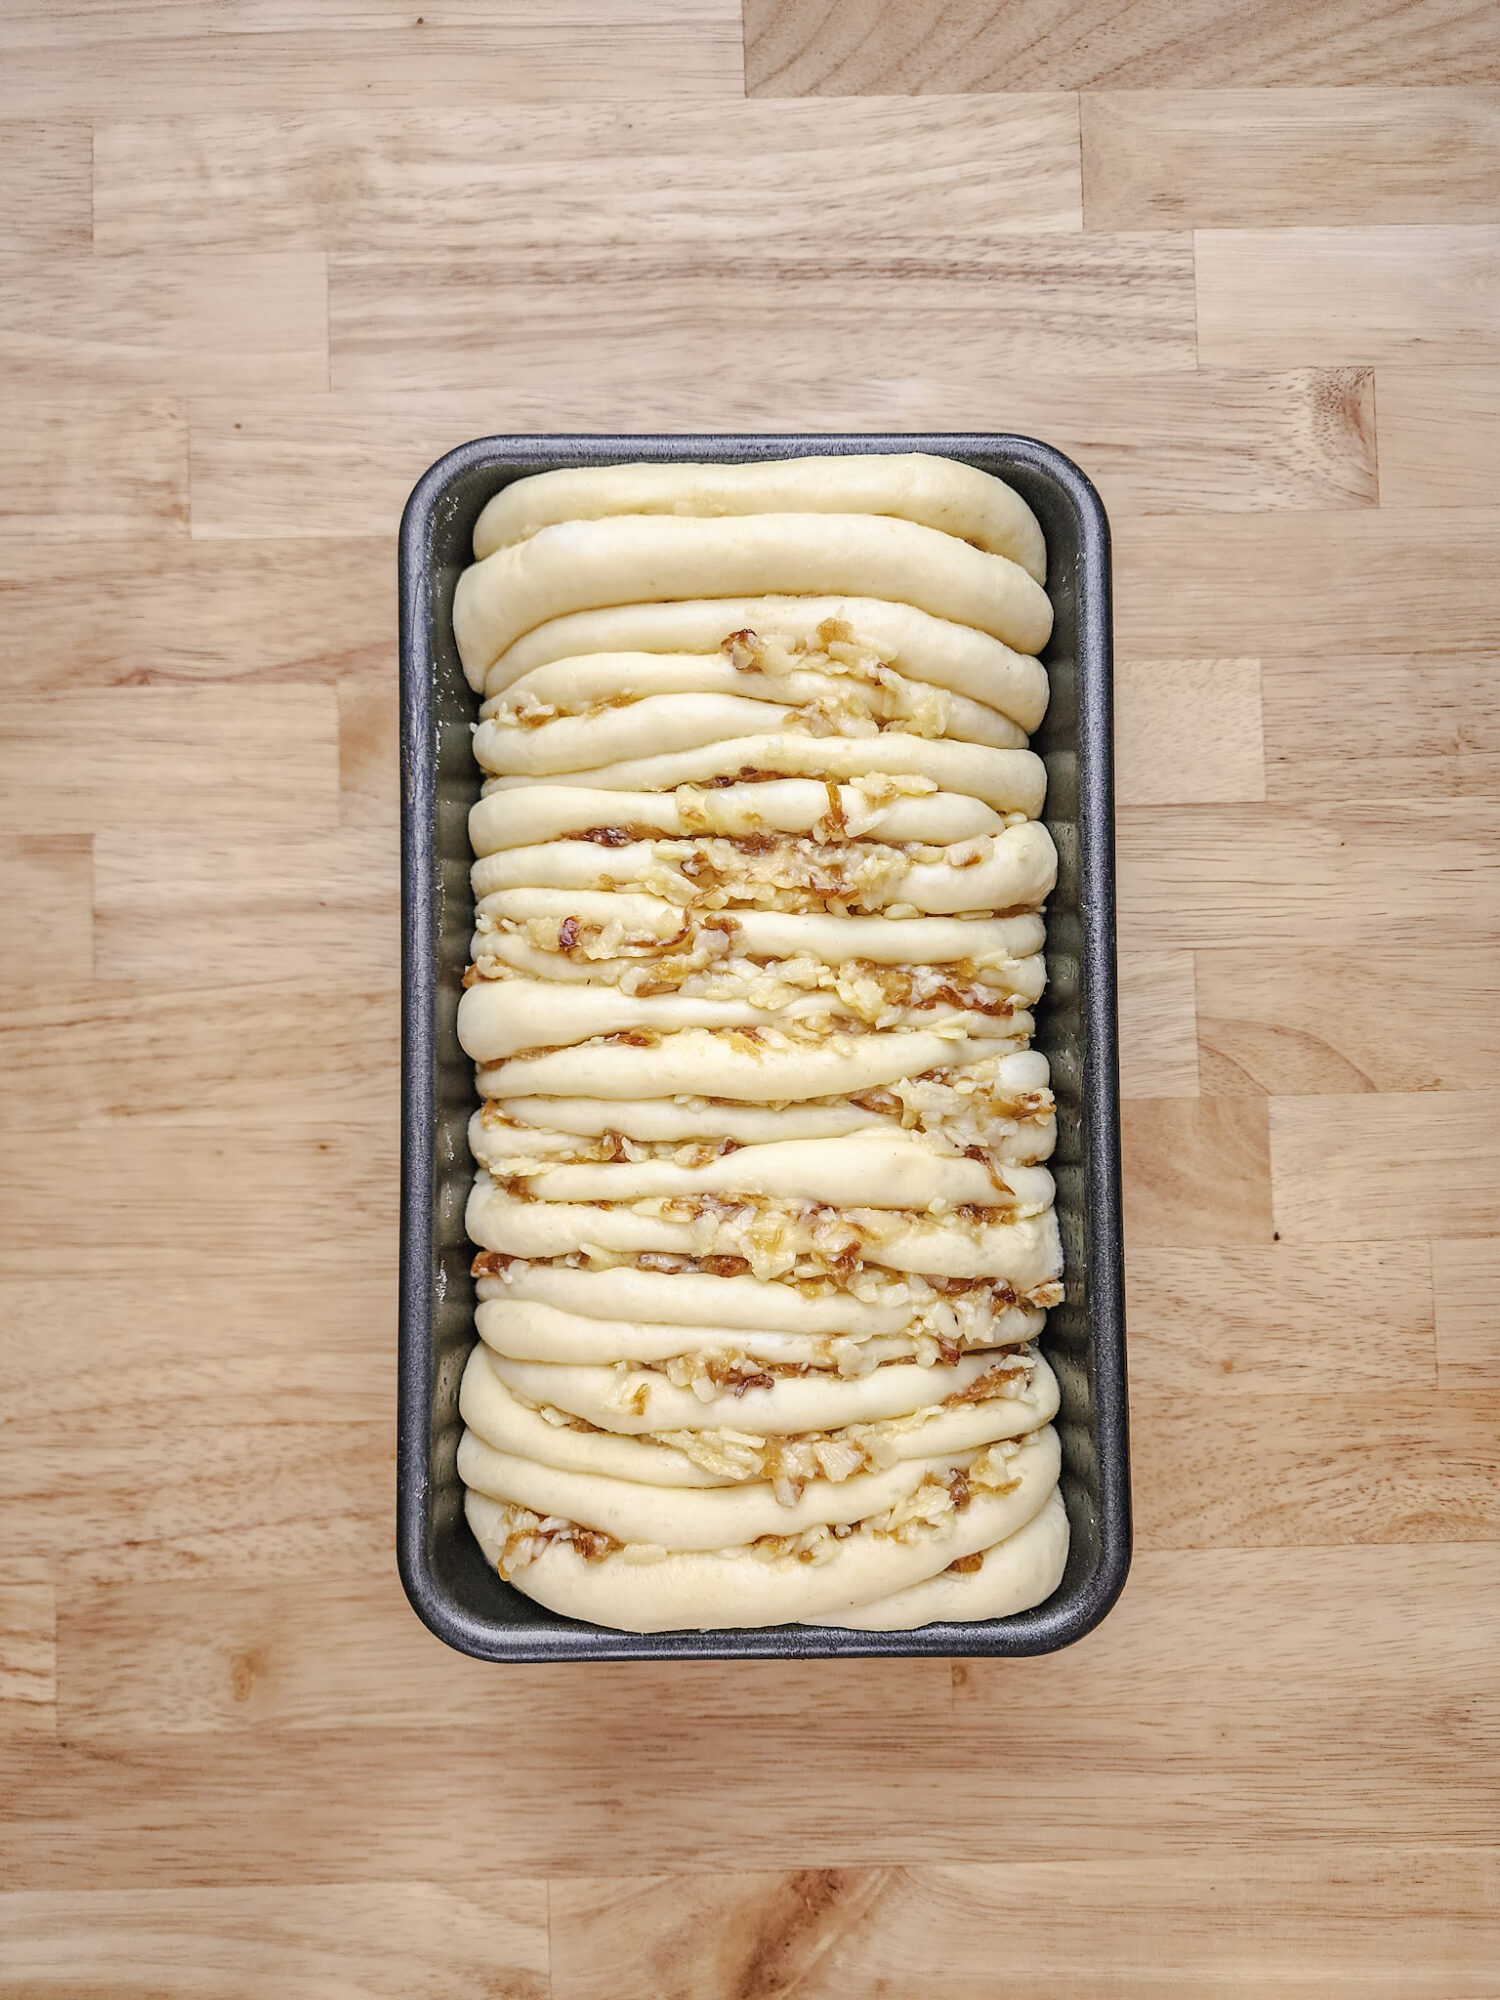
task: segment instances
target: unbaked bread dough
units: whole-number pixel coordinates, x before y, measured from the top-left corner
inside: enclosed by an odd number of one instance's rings
[[[538,626],[511,645],[485,672],[470,673],[471,685],[492,696],[528,673],[559,659],[613,652],[712,653],[742,631],[799,647],[809,654],[825,652],[825,637],[841,647],[840,632],[851,635],[861,656],[867,651],[911,680],[971,696],[1008,714],[1024,729],[1034,732],[1046,712],[1049,690],[1047,673],[1037,658],[1017,652],[990,634],[934,615],[911,605],[876,597],[760,595],[649,603],[625,603],[564,615]]]
[[[549,524],[624,514],[738,515],[804,511],[897,516],[929,526],[1020,563],[1039,583],[1046,581],[1046,550],[1041,528],[1030,508],[1007,483],[970,465],[929,454],[873,453],[757,461],[734,464],[673,461],[561,469],[513,481],[485,506],[473,531],[476,558],[525,539]]]
[[[460,658],[483,703],[473,742],[486,784],[470,815],[476,928],[456,1025],[483,1099],[470,1124],[478,1341],[462,1375],[458,1461],[471,1531],[502,1576],[552,1610],[635,1632],[821,1621],[871,1631],[1005,1615],[1042,1601],[1067,1562],[1054,1373],[1034,1346],[1064,1274],[1049,1160],[1057,1130],[1046,1060],[1029,1045],[1046,980],[1044,910],[1060,861],[1041,816],[1048,772],[1026,739],[1046,711],[1049,607],[1041,530],[1017,494],[974,468],[914,453],[717,466],[663,464],[565,470],[514,483],[486,507],[453,606]]]
[[[994,1549],[1037,1517],[1055,1490],[1060,1467],[1056,1433],[1050,1426],[1030,1435],[995,1469],[1006,1476],[1003,1487],[973,1488],[963,1508],[934,1506],[928,1520],[912,1507],[907,1519],[876,1515],[842,1540],[826,1529],[784,1550],[774,1540],[704,1552],[669,1552],[657,1545],[628,1545],[597,1533],[583,1542],[546,1529],[544,1518],[470,1490],[465,1512],[489,1559],[540,1602],[561,1613],[632,1632],[830,1622],[931,1579],[970,1555]],[[1039,1566],[1030,1581],[1039,1586],[1046,1576]]]
[[[478,685],[506,649],[535,627],[569,613],[639,601],[672,601],[717,596],[822,592],[886,597],[988,634],[1022,654],[1037,654],[1050,636],[1053,612],[1045,590],[1020,565],[925,526],[888,516],[780,512],[724,518],[635,515],[559,522],[479,560],[458,579],[453,606],[454,633],[465,670]]]

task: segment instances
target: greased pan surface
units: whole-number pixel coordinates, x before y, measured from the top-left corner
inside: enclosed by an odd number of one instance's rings
[[[403,921],[403,1102],[397,1495],[399,1569],[410,1601],[429,1629],[461,1652],[498,1661],[921,1655],[1025,1655],[1053,1651],[1083,1636],[1103,1618],[1123,1587],[1131,1553],[1119,1170],[1112,773],[1112,678],[1109,531],[1099,496],[1073,463],[1043,443],[1010,435],[495,436],[463,445],[436,462],[411,493],[400,532]],[[479,703],[462,675],[451,629],[452,598],[481,508],[509,481],[550,468],[648,460],[739,460],[884,451],[934,453],[967,462],[1008,480],[1034,509],[1046,536],[1055,627],[1044,657],[1053,687],[1048,715],[1031,742],[1049,769],[1046,821],[1059,850],[1059,883],[1047,906],[1049,991],[1038,1011],[1035,1045],[1049,1056],[1058,1111],[1057,1206],[1066,1256],[1066,1301],[1050,1313],[1043,1346],[1061,1381],[1062,1486],[1073,1538],[1063,1583],[1044,1605],[1010,1618],[886,1633],[800,1627],[630,1635],[554,1615],[498,1579],[467,1529],[456,1465],[459,1378],[475,1337],[464,1207],[472,1170],[465,1129],[476,1100],[472,1065],[459,1048],[454,1022],[472,927],[467,814],[482,781],[470,744]]]

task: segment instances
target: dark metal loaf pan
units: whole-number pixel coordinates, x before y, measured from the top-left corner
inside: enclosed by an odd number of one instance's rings
[[[1119,1168],[1113,876],[1110,563],[1107,519],[1093,487],[1065,456],[1025,437],[968,435],[488,437],[448,453],[417,484],[404,514],[400,542],[403,835],[403,1173],[399,1353],[398,1546],[401,1579],[418,1614],[439,1637],[472,1656],[511,1661],[850,1655],[1024,1655],[1058,1649],[1084,1635],[1104,1616],[1125,1582],[1130,1541]],[[1053,685],[1049,713],[1033,744],[1049,767],[1047,822],[1060,854],[1060,880],[1048,907],[1050,990],[1038,1013],[1037,1044],[1050,1058],[1059,1111],[1058,1204],[1066,1261],[1066,1302],[1050,1314],[1044,1345],[1061,1381],[1062,1485],[1073,1534],[1064,1581],[1044,1605],[1011,1618],[885,1634],[805,1627],[628,1635],[554,1615],[499,1580],[467,1530],[455,1464],[459,1378],[473,1341],[471,1254],[462,1222],[471,1167],[464,1134],[475,1099],[472,1067],[456,1042],[455,1015],[472,927],[466,815],[480,788],[469,728],[479,706],[462,674],[451,630],[452,597],[481,507],[509,481],[549,468],[647,460],[747,460],[804,454],[911,451],[945,454],[1006,478],[1033,507],[1045,531],[1056,626],[1045,657]]]

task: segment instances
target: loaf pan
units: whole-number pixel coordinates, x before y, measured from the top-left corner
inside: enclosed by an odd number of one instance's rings
[[[403,1101],[397,1509],[399,1573],[416,1612],[435,1634],[462,1652],[496,1661],[1040,1654],[1072,1643],[1094,1627],[1121,1592],[1130,1559],[1130,1517],[1119,1170],[1112,798],[1112,684],[1109,531],[1100,499],[1076,465],[1047,445],[1014,435],[503,436],[473,441],[443,456],[416,485],[404,513],[399,544],[403,897]],[[1055,626],[1045,657],[1053,689],[1046,721],[1032,742],[1049,769],[1046,821],[1060,854],[1059,882],[1048,906],[1049,992],[1037,1011],[1036,1045],[1049,1056],[1058,1103],[1057,1204],[1065,1257],[1066,1301],[1050,1313],[1043,1345],[1061,1383],[1062,1486],[1073,1538],[1062,1584],[1041,1607],[1006,1618],[884,1634],[801,1626],[632,1635],[556,1615],[500,1581],[467,1529],[456,1465],[459,1382],[474,1339],[471,1255],[462,1220],[472,1171],[465,1130],[476,1101],[472,1063],[461,1052],[454,1025],[472,927],[467,816],[482,781],[470,747],[478,703],[461,670],[450,623],[456,579],[472,558],[471,533],[483,505],[509,481],[549,469],[648,460],[740,461],[801,455],[910,451],[944,454],[1003,477],[1031,504],[1046,535]]]

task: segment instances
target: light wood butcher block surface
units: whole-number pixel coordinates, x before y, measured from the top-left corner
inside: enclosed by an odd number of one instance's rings
[[[1500,879],[1500,17],[1488,0],[744,0],[399,0],[303,9],[266,0],[13,0],[0,11],[0,893],[0,1125],[0,1995],[514,2000],[1495,2000],[1500,1994]],[[393,1563],[398,1030],[395,524],[414,477],[475,433],[588,429],[1019,429],[1075,454],[1112,511],[1118,586],[1120,930],[1137,1557],[1125,1598],[1096,1635],[1051,1660],[496,1668],[446,1652],[405,1606]]]

